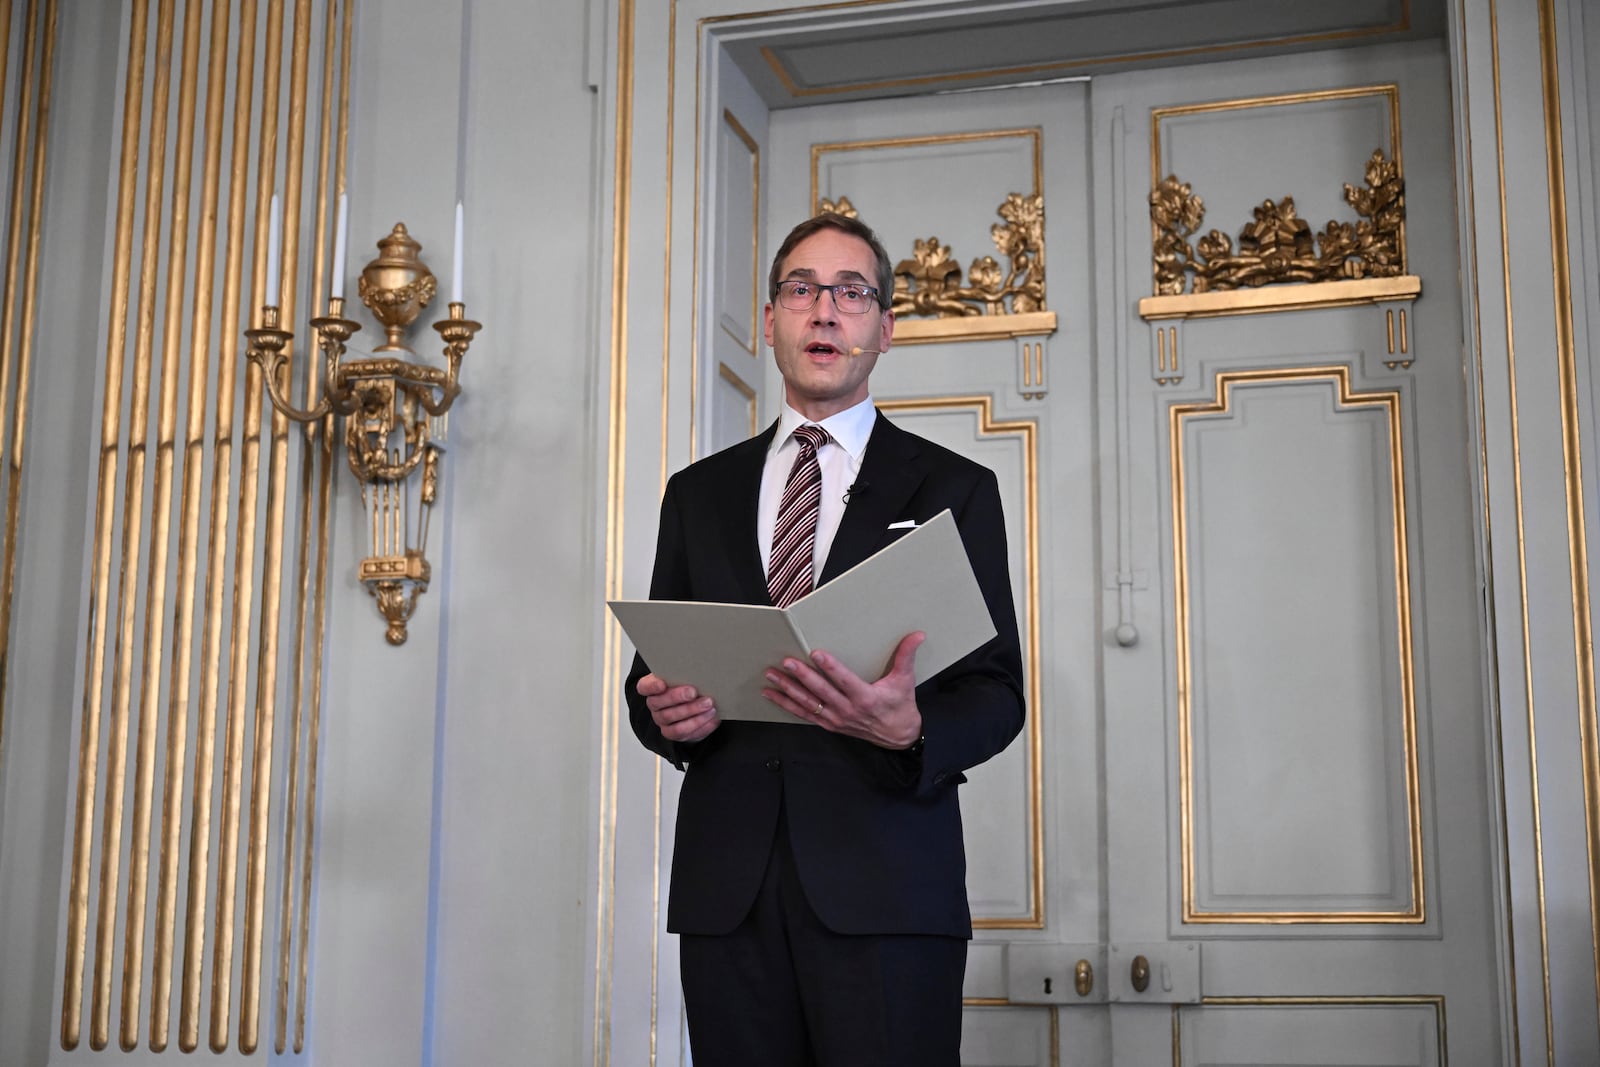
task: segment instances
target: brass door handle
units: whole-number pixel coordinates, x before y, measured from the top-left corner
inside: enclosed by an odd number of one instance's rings
[[[1148,959],[1143,955],[1138,955],[1132,961],[1130,978],[1134,990],[1141,993],[1145,992],[1149,985],[1150,975],[1150,968]]]
[[[1081,959],[1076,962],[1074,973],[1074,984],[1075,990],[1080,997],[1087,997],[1093,989],[1093,968],[1088,959]]]

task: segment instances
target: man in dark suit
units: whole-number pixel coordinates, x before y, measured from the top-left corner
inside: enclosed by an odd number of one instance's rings
[[[873,231],[854,219],[826,213],[797,226],[774,257],[764,331],[786,386],[784,414],[765,433],[689,466],[670,480],[663,498],[652,599],[781,604],[844,571],[945,508],[952,510],[998,636],[918,687],[913,664],[922,633],[906,635],[882,678],[860,679],[825,651],[771,667],[765,697],[795,717],[795,724],[727,720],[684,679],[663,680],[637,658],[625,688],[633,728],[645,745],[683,769],[668,908],[668,930],[679,934],[686,1009],[696,1067],[955,1065],[959,1056],[962,980],[971,929],[957,788],[965,770],[1000,752],[1020,731],[1024,716],[1021,661],[997,482],[991,470],[896,427],[872,407],[867,377],[893,338],[893,273]]]

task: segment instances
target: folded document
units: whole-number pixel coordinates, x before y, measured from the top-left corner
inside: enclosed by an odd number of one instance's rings
[[[780,667],[785,658],[807,659],[814,650],[825,649],[869,683],[881,677],[891,667],[894,650],[908,633],[921,630],[928,635],[916,654],[915,675],[919,684],[994,637],[996,631],[950,512],[946,510],[788,607],[672,601],[611,601],[607,603],[651,670],[672,685],[691,685],[715,701],[722,718],[796,723],[800,721],[761,696],[767,668]]]

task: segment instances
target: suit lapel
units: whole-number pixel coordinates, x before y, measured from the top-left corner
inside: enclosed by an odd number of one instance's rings
[[[867,487],[852,492],[821,575],[821,581],[826,582],[872,554],[884,543],[886,526],[902,517],[901,512],[925,477],[924,465],[918,461],[918,439],[895,425],[879,411],[855,485]]]
[[[740,445],[730,457],[730,469],[724,499],[729,503],[720,513],[722,538],[726,547],[726,554],[745,603],[770,605],[757,535],[758,513],[761,480],[769,448],[778,425],[776,420],[766,431]]]

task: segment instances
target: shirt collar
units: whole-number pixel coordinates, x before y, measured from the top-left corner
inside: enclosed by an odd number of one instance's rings
[[[830,437],[858,462],[863,455],[877,416],[871,395],[862,401],[817,423],[829,433]],[[785,402],[783,406],[778,427],[771,448],[776,452],[787,444],[798,427],[810,421]]]

